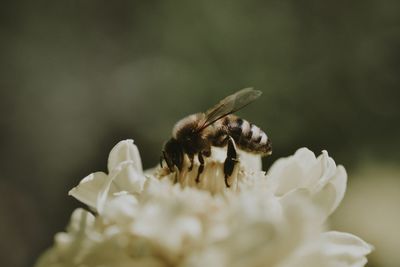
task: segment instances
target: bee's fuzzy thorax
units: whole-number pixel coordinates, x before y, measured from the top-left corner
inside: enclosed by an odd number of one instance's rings
[[[172,137],[176,139],[180,138],[178,136],[179,134],[184,128],[189,129],[197,129],[198,127],[199,122],[204,118],[204,114],[202,113],[196,113],[183,118],[184,119],[179,120],[174,126],[172,132]]]

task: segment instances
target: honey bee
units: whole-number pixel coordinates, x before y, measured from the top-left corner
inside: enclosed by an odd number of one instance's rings
[[[245,88],[225,98],[204,113],[198,113],[187,116],[176,123],[172,132],[172,137],[165,144],[159,161],[162,168],[164,159],[170,172],[181,171],[183,167],[185,154],[188,156],[190,163],[188,170],[191,171],[193,167],[194,156],[197,156],[199,164],[196,182],[199,182],[200,175],[204,169],[204,157],[211,157],[211,146],[219,147],[223,147],[227,146],[227,154],[224,164],[224,174],[226,187],[229,187],[228,180],[239,160],[237,154],[236,147],[247,152],[258,154],[262,156],[266,156],[272,153],[271,141],[267,136],[265,132],[255,125],[232,114],[251,103],[261,95],[261,91]]]

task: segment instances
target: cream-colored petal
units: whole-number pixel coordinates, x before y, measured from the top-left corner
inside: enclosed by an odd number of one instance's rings
[[[323,210],[327,217],[337,208],[344,196],[347,180],[347,175],[345,170],[342,166],[338,166],[335,170],[335,173],[330,177],[328,181],[323,187],[313,191],[312,198],[314,203],[316,204]]]
[[[320,156],[316,160],[306,174],[308,178],[308,182],[306,186],[310,188],[314,192],[321,190],[330,180],[334,175],[336,171],[336,165],[333,159],[328,155],[327,151],[324,150]]]
[[[101,172],[97,172],[90,175],[83,179],[78,186],[70,190],[69,194],[101,213],[108,198],[113,194],[123,191],[137,193],[142,190],[145,179],[146,179],[142,172],[142,166],[140,156],[137,147],[133,144],[133,140],[125,140],[120,142],[114,147],[110,153],[108,161],[108,167],[110,171],[109,176]]]
[[[121,163],[127,161],[132,161],[134,165],[134,168],[139,172],[143,172],[142,164],[139,152],[137,147],[132,139],[129,139],[121,141],[116,145],[114,146],[109,155],[108,162],[108,169],[109,173],[113,171],[113,169],[119,165]]]
[[[143,189],[144,184],[146,180],[145,176],[142,172],[137,170],[135,163],[131,161],[124,161],[126,162],[121,162],[118,166],[117,165],[109,175],[114,177],[112,182],[114,187],[113,193],[116,192],[125,191],[131,193],[140,193]]]
[[[92,208],[96,209],[97,205],[97,201],[99,194],[104,186],[107,182],[108,177],[105,173],[101,172],[95,172],[82,179],[80,183],[75,187],[70,190],[68,194],[72,196],[78,200]]]
[[[166,203],[166,205],[159,205],[156,203],[149,203],[142,207],[141,206],[140,214],[133,223],[132,228],[132,232],[136,235],[143,237],[145,237],[161,247],[166,256],[173,258],[184,248],[185,243],[192,239],[197,239],[200,235],[202,230],[199,220],[189,214],[180,213],[180,209],[171,203]]]
[[[296,161],[292,160],[283,159],[279,159],[276,163],[275,162],[269,171],[268,170],[267,176],[269,187],[274,190],[277,196],[281,196],[291,191],[300,187],[304,187],[307,181],[304,175],[302,167]]]
[[[253,153],[249,153],[244,151],[238,150],[239,159],[242,166],[248,170],[254,171],[255,172],[262,171],[262,161],[261,156],[258,155]]]
[[[279,159],[272,165],[267,174],[269,187],[275,191],[277,195],[282,195],[289,192],[294,189],[306,187],[309,182],[311,178],[307,173],[315,164],[316,160],[314,153],[306,148],[301,148],[296,151],[294,155],[284,158]]]
[[[71,219],[67,229],[70,232],[72,232],[76,233],[84,231],[87,227],[89,227],[93,226],[95,219],[94,215],[86,210],[85,210],[81,208],[76,208],[73,212],[71,216]]]
[[[319,239],[311,243],[306,244],[298,249],[294,254],[279,265],[279,267],[319,267],[323,266],[330,267],[363,267],[367,262],[366,255],[370,253],[373,249],[373,247],[358,237],[348,233],[331,231],[323,233],[320,235]]]
[[[105,181],[98,194],[96,201],[96,210],[100,213],[102,213],[105,204],[108,199],[115,194],[119,192],[139,193],[143,188],[144,183],[146,179],[143,173],[136,170],[136,167],[132,161],[125,161],[118,164],[108,176]]]
[[[343,199],[344,197],[347,186],[347,173],[345,169],[342,165],[339,165],[334,176],[330,181],[330,182],[334,187],[336,191],[336,198],[334,202],[330,211],[330,213],[331,213],[336,210],[336,209],[339,205]]]
[[[366,262],[365,256],[373,251],[373,246],[367,243],[360,238],[354,235],[348,233],[333,231],[321,233],[322,246],[322,250],[324,255],[330,257],[333,261],[338,262],[346,262],[350,267],[363,266],[358,264],[365,261]]]
[[[299,164],[299,165],[303,166],[303,169],[307,170],[312,167],[313,163],[315,162],[316,158],[315,154],[310,150],[307,148],[303,147],[298,149],[293,156],[293,157]]]
[[[273,165],[267,175],[269,188],[273,190],[277,196],[282,196],[289,193],[294,190],[303,189],[309,190],[311,194],[310,196],[315,202],[321,208],[325,211],[326,216],[330,214],[336,209],[343,197],[346,188],[347,174],[342,166],[337,166],[332,158],[331,158],[325,150],[317,159],[309,149],[301,148],[293,156],[280,159]]]
[[[136,217],[138,207],[138,201],[133,195],[125,193],[117,196],[111,200],[106,203],[104,210],[104,218],[109,222],[115,223],[121,228],[130,227],[130,222],[131,224],[133,218]]]

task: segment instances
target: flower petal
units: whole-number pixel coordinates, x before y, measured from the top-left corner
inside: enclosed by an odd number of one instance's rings
[[[336,165],[333,159],[328,155],[327,151],[324,150],[320,156],[316,160],[309,170],[306,172],[309,179],[307,185],[313,192],[317,192],[323,188],[330,180],[334,175],[336,171]]]
[[[303,148],[296,151],[294,155],[286,158],[280,159],[273,165],[267,175],[269,187],[274,191],[277,196],[283,196],[294,190],[305,189],[309,190],[311,194],[311,198],[325,211],[326,216],[332,213],[337,207],[343,198],[346,187],[347,177],[345,169],[341,166],[336,166],[334,161],[325,150],[317,159],[310,150]]]
[[[189,213],[185,214],[184,209],[181,205],[175,202],[169,203],[165,201],[166,205],[160,205],[157,203],[148,203],[144,206],[140,207],[140,216],[137,217],[133,223],[132,231],[135,235],[147,238],[162,248],[166,256],[173,258],[175,255],[179,255],[180,251],[184,250],[185,243],[187,244],[200,237],[202,230],[200,221],[194,216]]]
[[[108,162],[108,171],[110,172],[122,162],[127,161],[132,161],[137,172],[143,172],[142,164],[139,152],[137,147],[132,139],[128,139],[126,140],[121,141],[116,145],[114,146],[109,155]]]
[[[326,232],[321,235],[323,255],[330,257],[332,261],[338,262],[347,263],[347,266],[353,266],[351,267],[362,266],[360,263],[366,263],[366,259],[365,256],[370,253],[373,249],[373,247],[358,237],[348,233],[339,232],[333,231],[329,231],[331,232]]]
[[[122,228],[129,226],[131,220],[136,214],[137,207],[138,201],[133,195],[129,194],[123,194],[116,197],[110,201],[106,203],[104,210],[104,217],[110,222],[114,222],[118,224]]]
[[[107,181],[108,176],[102,172],[95,172],[82,179],[80,183],[69,191],[68,194],[72,196],[78,200],[92,208],[96,209],[97,205],[97,201],[99,193],[104,186]]]
[[[122,191],[126,191],[130,193],[140,193],[143,187],[146,178],[143,173],[141,161],[137,147],[133,144],[133,140],[125,140],[120,142],[114,147],[110,153],[108,162],[109,176],[101,172],[93,173],[82,180],[79,185],[70,190],[69,194],[94,209],[98,212],[101,213],[108,198],[114,194]]]
[[[145,176],[142,172],[137,170],[137,167],[135,163],[131,161],[125,161],[116,166],[110,174],[113,178],[112,182],[113,184],[113,188],[112,193],[124,191],[131,193],[140,193],[143,189],[144,184],[146,180]]]
[[[317,191],[313,194],[313,198],[314,202],[320,206],[326,212],[326,216],[330,215],[338,206],[342,200],[346,189],[347,179],[347,174],[343,166],[338,166],[334,175],[330,179],[328,183],[322,188]]]
[[[301,148],[296,151],[294,155],[284,158],[279,159],[273,164],[268,172],[268,178],[272,188],[274,188],[277,195],[280,196],[291,191],[291,190],[302,187],[305,187],[308,182],[309,178],[305,175],[311,167],[315,164],[316,159],[314,153],[306,148]]]
[[[345,169],[342,165],[339,165],[336,172],[334,176],[330,181],[335,188],[336,192],[336,198],[332,206],[330,213],[332,213],[339,205],[343,199],[344,197],[347,186],[347,173]]]
[[[306,246],[301,247],[298,251],[278,267],[318,267],[322,266],[331,267],[361,267],[365,265],[367,261],[366,256],[368,254],[373,250],[373,247],[358,237],[348,233],[330,231],[332,232],[326,232],[321,234],[318,242],[311,243]]]
[[[125,161],[116,166],[106,179],[97,196],[96,205],[96,209],[100,214],[103,210],[104,206],[109,197],[110,197],[121,192],[138,193],[143,189],[144,183],[146,179],[143,173],[136,170],[136,167],[132,161]]]

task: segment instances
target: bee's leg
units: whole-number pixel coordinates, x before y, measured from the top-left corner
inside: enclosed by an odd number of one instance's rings
[[[163,156],[160,156],[160,167],[163,168],[163,158],[164,160]]]
[[[232,137],[231,136],[227,136],[228,143],[227,152],[227,157],[224,163],[224,167],[225,183],[227,187],[231,187],[230,186],[228,183],[228,178],[232,175],[235,165],[238,161],[237,156],[237,154],[234,141]]]
[[[198,171],[197,176],[195,181],[197,182],[195,183],[199,183],[200,181],[200,174],[203,172],[204,168],[204,159],[201,151],[199,154],[198,152],[198,159],[200,164],[198,168]]]
[[[211,155],[211,146],[209,146],[201,152],[203,156],[208,157],[212,156]]]
[[[190,154],[188,154],[189,159],[190,161],[190,165],[188,169],[188,171],[191,171],[193,169],[194,161],[194,155]]]

